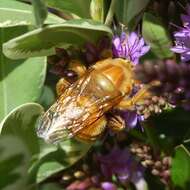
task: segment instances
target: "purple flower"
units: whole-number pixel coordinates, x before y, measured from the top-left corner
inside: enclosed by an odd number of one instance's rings
[[[136,127],[139,128],[141,128],[140,122],[144,120],[144,117],[136,113],[136,111],[125,110],[127,111],[123,111],[120,113],[122,117],[125,121],[126,126],[128,129],[132,129]]]
[[[140,166],[138,162],[136,162],[130,153],[127,148],[123,149],[123,150],[115,146],[108,155],[99,155],[96,159],[100,162],[101,170],[103,174],[107,179],[111,179],[112,175],[114,175],[118,178],[120,182],[125,183],[129,181],[135,183],[140,179],[142,178],[143,174],[143,170],[142,166]]]
[[[181,54],[181,60],[184,62],[186,62],[190,60],[190,5],[187,6],[187,11],[188,15],[183,15],[181,16],[183,24],[183,27],[178,31],[174,33],[175,41],[175,46],[172,48],[171,49],[173,52]]]
[[[149,51],[150,47],[150,46],[145,45],[144,39],[139,37],[135,32],[133,32],[128,35],[126,33],[122,32],[120,38],[119,36],[115,36],[112,41],[112,49],[114,57],[118,57],[125,58],[129,60],[135,64],[135,65],[138,64],[139,60],[139,58]]]
[[[139,115],[135,110],[131,111],[133,110],[118,110],[117,113],[118,114],[124,119],[126,128],[128,130],[135,128],[136,128],[142,129],[143,132],[143,128],[142,128],[140,124],[140,123],[145,120],[144,119],[143,115]],[[144,87],[141,85],[137,85],[139,86],[133,86],[133,88],[130,95],[128,96],[131,97],[132,97],[142,88]]]
[[[174,36],[176,40],[176,45],[172,48],[170,49],[176,53],[182,54],[181,55],[181,60],[184,62],[186,62],[190,60],[190,28],[186,27],[180,30],[180,31],[175,33]]]

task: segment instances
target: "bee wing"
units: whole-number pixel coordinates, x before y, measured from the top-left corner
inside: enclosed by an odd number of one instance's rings
[[[65,91],[56,102],[56,103],[52,105],[42,118],[38,130],[38,135],[47,141],[55,143],[61,139],[65,139],[70,138],[77,135],[81,131],[90,126],[102,117],[105,112],[107,111],[121,99],[122,95],[118,93],[115,97],[107,95],[103,97],[98,97],[93,94],[95,94],[92,83],[91,76],[91,70],[83,77],[73,84],[67,89]],[[82,135],[87,135],[86,133]],[[92,129],[88,132],[92,131]]]

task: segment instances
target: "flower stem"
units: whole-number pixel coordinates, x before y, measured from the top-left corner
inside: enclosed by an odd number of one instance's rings
[[[116,0],[112,0],[107,14],[105,21],[105,25],[110,26],[112,22],[115,10]]]

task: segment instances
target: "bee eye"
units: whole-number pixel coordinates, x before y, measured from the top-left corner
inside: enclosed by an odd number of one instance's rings
[[[78,78],[78,76],[76,72],[72,70],[64,70],[63,77],[68,81],[72,83],[75,82]]]

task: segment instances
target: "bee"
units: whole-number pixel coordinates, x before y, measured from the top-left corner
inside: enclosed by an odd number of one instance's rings
[[[97,62],[81,76],[78,80],[71,84],[66,81],[65,86],[61,86],[59,91],[61,91],[60,95],[56,102],[43,114],[39,121],[37,131],[38,136],[50,143],[56,143],[62,140],[74,137],[87,142],[94,141],[102,134],[106,127],[112,128],[115,130],[119,130],[124,128],[124,123],[115,117],[113,116],[108,120],[105,114],[115,109],[119,109],[124,110],[128,109],[146,94],[146,89],[144,88],[140,90],[132,97],[130,95],[135,82],[133,74],[133,67],[132,63],[126,60],[119,58],[112,59],[110,58]]]

